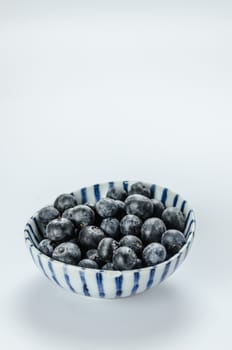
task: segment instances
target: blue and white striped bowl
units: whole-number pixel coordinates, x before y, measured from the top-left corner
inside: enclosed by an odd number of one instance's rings
[[[55,260],[45,255],[38,250],[38,246],[39,242],[42,238],[42,230],[37,218],[38,213],[31,217],[26,225],[25,232],[25,236],[26,244],[36,265],[43,273],[46,277],[57,285],[78,294],[94,297],[109,298],[126,297],[140,293],[152,287],[161,283],[177,269],[187,256],[193,241],[195,230],[195,219],[193,210],[189,207],[188,203],[179,195],[166,188],[152,184],[146,184],[151,187],[152,197],[159,199],[167,206],[174,206],[180,208],[186,216],[186,222],[185,235],[188,241],[177,254],[168,260],[154,267],[148,267],[140,269],[127,271],[113,271],[90,269],[66,264]],[[122,181],[120,182],[113,182],[98,184],[80,189],[73,193],[80,204],[85,202],[94,203],[106,195],[108,189],[115,186],[128,189],[134,181]]]

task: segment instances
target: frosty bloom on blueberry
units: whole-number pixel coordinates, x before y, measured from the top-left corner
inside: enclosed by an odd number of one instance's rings
[[[125,202],[126,206],[126,210],[127,214],[131,214],[136,215],[142,219],[145,219],[152,216],[153,212],[153,204],[151,200],[145,196],[138,194],[135,194],[128,196]]]
[[[38,212],[38,221],[45,229],[38,247],[42,253],[54,259],[67,264],[75,265],[81,268],[98,269],[111,271],[116,270],[124,270],[139,269],[159,264],[177,254],[186,243],[186,238],[184,234],[185,224],[185,217],[182,211],[176,207],[166,207],[160,199],[154,198],[149,186],[137,181],[126,190],[122,187],[113,187],[108,190],[105,197],[94,203],[79,204],[80,200],[71,194],[63,194],[57,197],[53,205],[46,206]]]
[[[58,196],[54,203],[54,207],[61,213],[62,213],[67,209],[74,207],[76,204],[77,206],[77,201],[73,195],[67,194],[60,194],[62,195]]]

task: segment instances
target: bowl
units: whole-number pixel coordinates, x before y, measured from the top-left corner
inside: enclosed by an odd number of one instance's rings
[[[184,214],[186,219],[184,232],[186,239],[186,243],[178,253],[162,263],[155,266],[147,267],[134,270],[122,271],[111,271],[105,270],[84,268],[63,263],[53,259],[38,251],[38,245],[43,236],[43,228],[38,220],[38,212],[32,216],[26,225],[25,230],[25,239],[27,247],[35,264],[46,277],[55,284],[74,293],[92,297],[103,298],[111,298],[126,297],[141,293],[161,283],[176,271],[188,255],[195,235],[195,218],[194,213],[187,201],[183,199],[180,195],[167,188],[159,186],[155,184],[145,183],[151,187],[152,197],[162,201],[167,206],[173,206],[179,208]],[[72,193],[77,199],[78,203],[94,203],[106,195],[109,188],[116,187],[120,187],[128,190],[135,181],[119,181],[92,185],[73,192]]]

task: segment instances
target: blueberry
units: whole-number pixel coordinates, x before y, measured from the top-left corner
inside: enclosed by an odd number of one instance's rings
[[[52,241],[48,239],[43,239],[39,244],[39,250],[46,255],[51,257],[55,247],[56,247],[56,246],[55,242]]]
[[[65,242],[60,244],[54,249],[52,256],[55,259],[63,262],[67,264],[77,265],[81,258],[81,251],[78,245],[71,242]]]
[[[163,212],[165,208],[164,204],[160,201],[154,198],[152,199],[151,200],[153,204],[153,216],[156,217],[161,218]]]
[[[137,237],[133,235],[126,235],[119,241],[120,246],[125,246],[131,248],[135,252],[137,256],[141,256],[143,248],[143,244],[141,240]]]
[[[72,221],[72,209],[74,208],[70,208],[66,209],[62,214],[62,217],[67,219],[71,221]]]
[[[152,201],[148,198],[142,195],[138,194],[136,194],[128,196],[125,202],[126,206],[126,210],[127,214],[133,214],[138,216],[143,219],[145,219],[152,216],[153,212],[153,205]]]
[[[112,217],[116,215],[118,208],[118,207],[114,200],[110,198],[101,198],[96,204],[96,210],[99,215],[104,218],[108,217]]]
[[[77,201],[75,197],[73,195],[69,194],[61,194],[61,195],[57,197],[54,203],[54,207],[61,213],[62,213],[67,209],[71,208],[77,205]]]
[[[94,225],[99,226],[100,226],[101,220],[102,220],[101,216],[97,213],[96,209],[96,205],[88,202],[86,202],[85,205],[92,209],[95,215],[95,218]]]
[[[79,240],[80,244],[83,248],[88,250],[97,248],[99,243],[105,236],[103,231],[99,228],[95,226],[85,226],[87,227],[83,227],[79,233]]]
[[[143,224],[141,230],[141,237],[145,245],[146,245],[153,242],[160,242],[162,234],[166,231],[166,227],[164,223],[161,219],[157,218],[148,218]]]
[[[120,235],[120,223],[118,219],[114,218],[106,218],[102,220],[100,227],[105,233],[106,235],[111,237],[115,239],[118,239]]]
[[[143,263],[142,259],[137,258],[135,267],[133,268],[138,269],[143,268]]]
[[[116,219],[117,217],[120,221],[126,214],[126,207],[125,203],[119,200],[115,200],[115,202],[117,205],[118,209],[116,215]]]
[[[115,187],[110,189],[109,189],[106,195],[106,197],[116,200],[124,201],[125,200],[127,196],[127,192],[123,189]]]
[[[142,224],[142,221],[138,216],[130,214],[123,217],[120,223],[120,228],[122,235],[135,235],[139,236]]]
[[[41,223],[45,225],[46,225],[51,221],[59,217],[60,214],[58,210],[52,206],[47,206],[43,208],[38,212],[38,218]]]
[[[106,237],[101,240],[98,246],[98,254],[101,259],[106,262],[111,262],[114,251],[119,247],[119,243],[115,240],[109,237]]]
[[[91,249],[87,251],[86,254],[86,258],[94,261],[99,265],[97,266],[102,266],[104,264],[103,260],[99,257],[97,249]]]
[[[87,251],[86,254],[86,258],[91,260],[95,260],[95,258],[97,254],[97,249],[91,249]]]
[[[135,253],[131,248],[127,247],[123,246],[125,247],[120,247],[114,252],[112,261],[114,269],[115,270],[127,270],[134,269],[134,268],[136,265],[137,257]]]
[[[151,243],[145,247],[143,251],[143,259],[147,267],[148,266],[153,266],[164,261],[166,257],[166,250],[164,246],[159,243]]]
[[[113,263],[109,262],[107,263],[104,265],[103,265],[101,269],[104,270],[114,270]]]
[[[71,209],[70,214],[72,222],[74,223],[76,227],[80,227],[92,225],[94,223],[95,217],[94,211],[88,206],[86,205],[78,205]]]
[[[85,268],[96,269],[100,268],[99,267],[98,265],[95,261],[88,259],[83,259],[79,262],[78,266]]]
[[[141,182],[137,182],[133,184],[132,184],[129,191],[129,195],[138,194],[145,196],[149,198],[151,197],[151,192],[149,186],[148,186]]]
[[[170,208],[166,208],[162,214],[162,219],[164,222],[168,230],[169,229],[174,229],[184,232],[185,224],[185,219],[183,214],[181,210],[175,207],[168,207]]]
[[[46,228],[46,237],[53,241],[57,241],[57,242],[66,240],[71,239],[74,234],[75,230],[74,226],[72,222],[65,218],[58,218],[60,219],[55,219],[48,223],[47,227]]]
[[[161,243],[165,246],[167,253],[171,256],[177,253],[183,246],[186,242],[186,239],[182,232],[179,231],[174,229],[170,229],[172,230],[167,230],[162,236]]]

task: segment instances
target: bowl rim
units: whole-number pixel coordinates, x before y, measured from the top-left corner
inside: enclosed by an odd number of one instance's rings
[[[87,271],[93,273],[99,272],[101,273],[115,275],[122,274],[130,274],[135,272],[148,271],[152,269],[156,269],[161,268],[168,263],[171,264],[171,262],[178,259],[182,254],[185,250],[189,250],[188,248],[191,244],[195,236],[196,228],[196,217],[194,211],[187,200],[185,202],[189,207],[188,214],[189,212],[192,218],[191,231],[188,236],[186,242],[183,247],[179,250],[180,251],[168,259],[158,264],[153,266],[149,266],[135,269],[127,270],[113,270],[95,269],[83,267],[76,265],[69,264],[56,260],[53,258],[48,256],[40,251],[36,246],[30,236],[28,232],[28,225],[32,226],[31,225],[32,220],[37,219],[38,215],[38,210],[33,214],[27,222],[24,231],[24,238],[28,249],[33,249],[36,253],[38,257],[38,255],[48,262],[51,262],[56,265],[63,268],[67,268],[70,270],[83,271]],[[167,187],[164,187],[154,183],[144,182],[150,186],[154,185],[158,188],[163,190],[166,189],[172,193],[176,196],[177,195],[182,198],[178,193]],[[101,182],[103,183],[94,184],[84,187],[85,188],[90,188],[96,185],[102,186],[107,185],[111,182]],[[125,182],[132,183],[137,181],[129,180],[124,180],[122,181],[114,181],[114,183]],[[74,194],[82,189],[80,188],[70,193]],[[33,230],[32,231],[32,235],[34,235]]]

